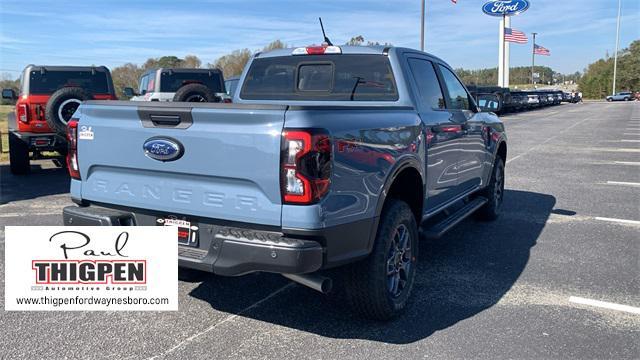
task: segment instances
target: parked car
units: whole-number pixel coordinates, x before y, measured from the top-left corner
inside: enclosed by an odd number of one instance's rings
[[[512,91],[511,94],[511,107],[513,111],[520,111],[526,109],[528,105],[528,98],[527,94],[521,91]]]
[[[97,100],[116,100],[110,71],[104,66],[96,67],[28,65],[21,73],[19,95],[12,89],[3,89],[2,98],[16,101],[15,112],[8,115],[10,171],[14,174],[27,174],[30,170],[30,159],[52,159],[61,167],[67,150],[66,129],[68,121],[83,101],[92,99]]]
[[[619,92],[614,95],[606,96],[606,100],[610,102],[613,101],[630,101],[634,99],[634,96],[632,92],[628,91],[623,91],[625,92]]]
[[[133,101],[170,101],[193,102],[221,102],[226,92],[224,78],[222,72],[218,69],[194,69],[172,68],[159,68],[149,70],[142,75],[139,81],[139,87],[137,92],[133,89],[128,87],[124,89],[124,93]]]
[[[250,59],[231,104],[195,103],[144,103],[91,101],[83,104],[74,120],[69,123],[71,196],[76,205],[63,210],[64,225],[178,225],[179,266],[231,276],[260,271],[276,273],[319,291],[329,292],[333,279],[340,279],[349,302],[359,313],[374,319],[390,319],[406,308],[413,287],[419,258],[418,229],[422,224],[425,237],[439,237],[472,213],[487,221],[499,217],[503,200],[507,143],[503,124],[495,114],[500,100],[492,93],[473,98],[448,64],[437,57],[408,48],[325,45],[263,52]],[[78,137],[78,128],[91,127],[95,138]]]

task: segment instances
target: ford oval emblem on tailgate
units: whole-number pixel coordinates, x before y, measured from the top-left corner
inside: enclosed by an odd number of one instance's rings
[[[147,140],[143,145],[144,152],[146,156],[152,159],[165,162],[168,161],[173,161],[178,159],[184,154],[184,148],[178,141],[170,138],[162,137],[154,137]]]

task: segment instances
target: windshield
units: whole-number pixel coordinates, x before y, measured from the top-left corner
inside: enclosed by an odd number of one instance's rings
[[[224,85],[220,73],[211,71],[209,72],[187,72],[163,71],[161,75],[160,86],[161,87],[160,92],[175,92],[182,86],[193,83],[198,83],[207,86],[212,92],[217,93],[224,92]]]
[[[398,93],[390,64],[388,59],[385,55],[343,54],[336,55],[315,55],[262,58],[254,60],[248,72],[241,91],[241,98],[252,100],[308,100],[341,101],[393,101],[398,100]]]
[[[110,94],[108,83],[107,74],[103,71],[47,71],[42,72],[38,70],[36,71],[31,71],[29,81],[29,93],[34,94],[51,94],[61,88],[66,87],[79,87],[93,94]]]

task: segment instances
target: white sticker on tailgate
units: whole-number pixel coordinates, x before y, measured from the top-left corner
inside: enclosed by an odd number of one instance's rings
[[[79,139],[88,140],[93,140],[94,138],[94,133],[91,126],[81,126],[78,135]]]

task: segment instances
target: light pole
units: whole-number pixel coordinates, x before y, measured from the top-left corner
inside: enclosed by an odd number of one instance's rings
[[[425,26],[425,0],[421,0],[421,30],[420,43],[420,47],[421,51],[424,51],[424,46]]]
[[[618,0],[617,26],[616,31],[616,42],[615,46],[614,63],[613,82],[612,91],[612,95],[615,95],[616,91],[616,87],[617,65],[618,52],[619,42],[620,23],[621,15],[621,0]]]
[[[534,74],[535,58],[535,40],[537,33],[535,32],[532,33],[533,37],[532,54],[532,59],[531,76],[531,80],[532,86],[535,86]]]

